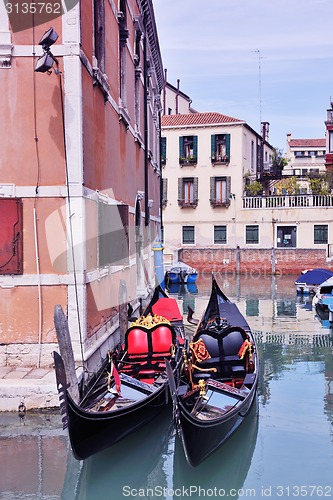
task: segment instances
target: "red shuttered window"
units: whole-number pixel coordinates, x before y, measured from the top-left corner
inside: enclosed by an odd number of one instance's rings
[[[0,199],[0,274],[23,274],[23,246],[22,223],[22,200],[20,199],[6,198]]]

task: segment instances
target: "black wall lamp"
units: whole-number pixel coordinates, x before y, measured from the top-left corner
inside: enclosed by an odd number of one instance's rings
[[[44,52],[43,56],[39,57],[35,66],[35,72],[40,72],[44,73],[51,70],[54,63],[59,64],[57,60],[50,51],[50,47],[57,41],[58,35],[55,30],[51,26],[44,34],[38,44],[41,45]]]

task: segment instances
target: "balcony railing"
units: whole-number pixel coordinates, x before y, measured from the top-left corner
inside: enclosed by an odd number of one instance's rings
[[[226,164],[230,163],[230,159],[228,155],[212,155],[211,158],[211,162],[214,164]]]
[[[294,208],[333,207],[333,195],[319,195],[311,194],[305,195],[278,195],[254,197],[243,197],[243,209],[285,209]]]
[[[193,156],[188,156],[190,157],[180,157],[179,160],[179,164],[182,165],[196,165],[197,163],[197,157]]]
[[[182,208],[186,208],[190,207],[192,208],[196,208],[198,204],[198,200],[196,199],[195,199],[191,201],[182,199],[178,199],[178,205]]]
[[[224,201],[216,199],[210,199],[210,203],[213,208],[216,207],[229,207],[230,204],[230,200],[229,199]]]

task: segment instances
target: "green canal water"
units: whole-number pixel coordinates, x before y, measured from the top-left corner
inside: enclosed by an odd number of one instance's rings
[[[245,422],[223,447],[196,469],[191,469],[186,463],[180,444],[173,431],[169,411],[137,433],[108,450],[80,463],[72,458],[66,433],[61,427],[60,417],[56,414],[27,415],[24,420],[13,414],[0,414],[0,499],[23,499],[114,500],[142,498],[150,499],[203,498],[333,498],[333,333],[328,323],[321,323],[313,310],[311,298],[296,296],[293,277],[238,277],[215,275],[221,287],[238,306],[247,319],[255,334],[260,355],[260,376],[257,404]],[[207,303],[210,287],[210,276],[199,276],[196,286],[170,290],[171,295],[177,298],[185,314],[189,304],[200,315]]]

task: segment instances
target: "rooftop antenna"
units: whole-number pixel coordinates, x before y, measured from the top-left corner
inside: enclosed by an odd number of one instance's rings
[[[261,128],[262,118],[262,107],[261,88],[261,60],[262,58],[261,53],[259,49],[256,49],[255,51],[258,55],[258,61],[259,79],[259,110],[260,126]]]

